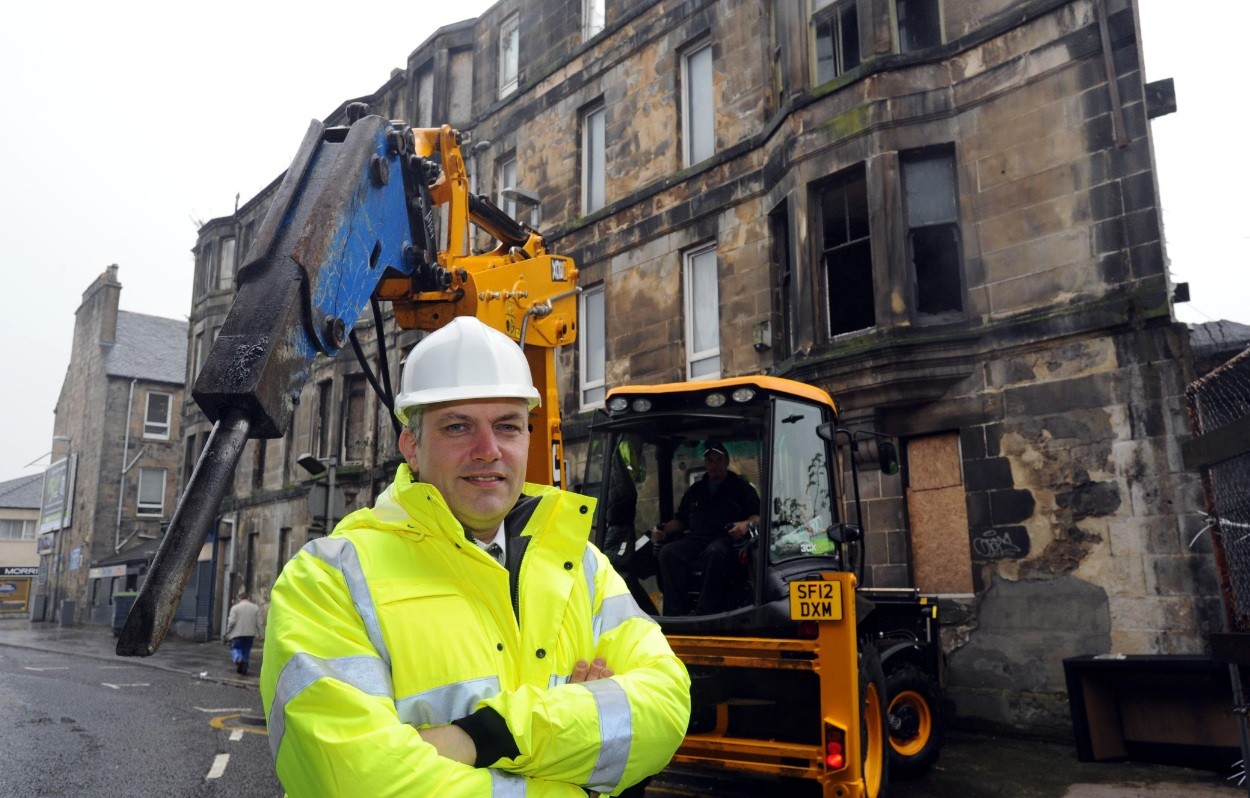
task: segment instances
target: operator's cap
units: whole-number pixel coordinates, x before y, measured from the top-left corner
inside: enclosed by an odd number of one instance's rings
[[[720,441],[710,440],[705,442],[704,457],[713,452],[717,452],[727,457],[728,457],[728,453],[724,445]]]

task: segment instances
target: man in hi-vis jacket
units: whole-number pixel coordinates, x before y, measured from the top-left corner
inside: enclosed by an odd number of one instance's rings
[[[278,776],[291,796],[580,796],[618,793],[665,767],[686,732],[690,709],[689,676],[653,620],[639,609],[622,580],[588,538],[594,501],[565,491],[525,483],[529,413],[540,401],[522,351],[510,338],[474,319],[460,318],[419,342],[406,362],[395,411],[405,426],[398,445],[406,461],[374,507],[348,515],[329,537],[312,541],[286,565],[273,589],[260,682]]]

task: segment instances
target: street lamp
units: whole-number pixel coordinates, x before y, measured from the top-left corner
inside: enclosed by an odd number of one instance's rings
[[[53,435],[52,440],[67,443],[66,465],[62,478],[62,483],[60,517],[56,539],[53,567],[53,575],[51,619],[56,622],[59,618],[58,609],[60,580],[61,582],[61,560],[62,542],[64,537],[66,516],[70,500],[69,489],[72,465],[72,435]]]
[[[337,458],[332,455],[325,458],[318,458],[309,453],[305,453],[298,456],[297,463],[314,477],[328,471],[328,484],[326,492],[323,519],[323,534],[328,535],[332,530],[332,513],[336,483]]]

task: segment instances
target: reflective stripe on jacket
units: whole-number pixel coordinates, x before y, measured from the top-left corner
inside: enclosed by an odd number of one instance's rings
[[[594,502],[576,494],[526,484],[525,494],[540,497],[521,533],[527,537],[514,610],[508,571],[465,536],[435,487],[414,481],[403,464],[396,479],[373,509],[357,511],[343,520],[330,537],[312,541],[286,565],[272,591],[260,685],[279,777],[290,795],[585,796],[582,787],[606,794],[620,790],[663,768],[683,738],[689,715],[689,677],[653,620],[642,612],[604,556],[587,541]],[[415,733],[418,728],[446,724],[486,705],[498,712],[514,737],[519,755],[477,769],[441,757]],[[615,672],[612,678],[581,684],[566,683],[577,661],[602,657]]]

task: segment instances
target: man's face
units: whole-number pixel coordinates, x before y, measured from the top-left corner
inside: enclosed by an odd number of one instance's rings
[[[718,484],[724,480],[726,476],[728,468],[728,459],[726,455],[717,451],[710,451],[705,454],[705,464],[708,476],[711,482]]]
[[[502,520],[518,499],[524,482],[529,446],[527,403],[519,398],[452,402],[429,406],[423,414],[420,441],[405,427],[398,444],[409,465],[420,480],[436,487],[444,498],[454,516],[476,537],[487,540],[493,537]]]

